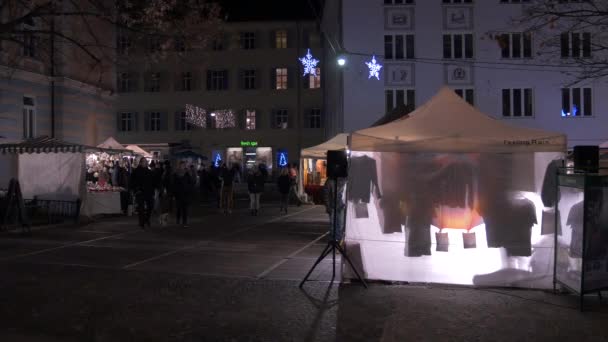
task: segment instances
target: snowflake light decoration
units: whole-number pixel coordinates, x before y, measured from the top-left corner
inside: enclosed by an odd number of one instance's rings
[[[303,76],[305,76],[308,74],[315,76],[316,76],[316,67],[319,62],[319,60],[313,58],[313,57],[310,52],[310,49],[307,49],[307,53],[304,58],[299,58],[299,59],[304,67],[304,72]]]
[[[365,62],[369,69],[369,75],[368,79],[374,77],[376,77],[378,81],[379,79],[379,72],[382,67],[382,65],[378,64],[376,61],[375,56],[372,56],[372,60],[369,62]]]
[[[232,128],[236,127],[236,117],[232,110],[216,110],[211,114],[215,121],[215,127],[220,129],[227,128]]]
[[[194,105],[186,104],[185,108],[186,116],[186,122],[195,126],[203,128],[206,128],[207,124],[207,114],[204,109]]]

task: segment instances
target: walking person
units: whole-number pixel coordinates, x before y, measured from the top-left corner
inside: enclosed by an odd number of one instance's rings
[[[173,175],[172,188],[176,203],[176,220],[178,225],[181,224],[184,228],[188,228],[188,207],[190,203],[190,199],[195,182],[192,178],[191,174],[188,169],[185,162],[181,161],[178,168]]]
[[[231,214],[233,207],[233,186],[235,174],[234,168],[230,169],[223,163],[221,170],[222,185],[221,190],[221,208],[224,214]]]
[[[150,218],[154,204],[154,193],[155,189],[154,176],[152,172],[148,167],[147,159],[142,157],[139,162],[138,166],[132,173],[131,182],[132,189],[134,193],[136,201],[139,220],[139,225],[143,230],[146,224],[150,228]]]
[[[277,180],[277,184],[280,195],[280,212],[288,213],[288,198],[291,186],[288,170],[285,168],[283,168],[280,175]]]
[[[198,172],[199,182],[199,188],[200,202],[202,203],[208,201],[210,192],[211,191],[210,182],[210,177],[209,172],[205,166],[206,165],[202,164],[201,167]]]
[[[298,175],[297,164],[294,163],[289,166],[288,171],[290,183],[290,189],[288,197],[291,198],[291,197],[295,197],[295,201],[298,207],[299,206],[301,205],[301,201],[298,195],[297,183],[298,179]]]
[[[121,210],[125,215],[128,214],[128,207],[130,203],[129,180],[129,176],[128,171],[125,166],[123,161],[120,161],[118,166],[115,171],[116,175],[116,185],[124,190],[120,190],[120,196]]]
[[[264,188],[265,177],[262,174],[259,169],[251,170],[247,178],[247,181],[250,198],[250,208],[252,216],[257,216],[259,211],[260,205],[260,198]]]

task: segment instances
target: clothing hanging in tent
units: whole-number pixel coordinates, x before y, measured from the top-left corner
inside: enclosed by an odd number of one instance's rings
[[[356,203],[360,202],[367,203],[371,202],[370,201],[371,194],[373,191],[378,199],[381,195],[378,184],[378,180],[376,162],[372,157],[364,156],[351,158],[350,164],[351,162],[350,170],[357,170],[357,174],[349,176],[354,180],[350,183],[349,196],[349,200]]]

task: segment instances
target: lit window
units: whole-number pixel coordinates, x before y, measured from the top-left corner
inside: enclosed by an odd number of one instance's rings
[[[287,31],[285,30],[277,30],[279,31],[275,31],[275,35],[276,45],[275,45],[277,49],[287,48]]]
[[[592,116],[592,95],[591,88],[562,88],[562,106],[561,117],[575,117]]]
[[[529,117],[533,116],[533,103],[532,88],[526,88],[524,89],[502,89],[502,111],[503,117]]]
[[[288,69],[286,68],[276,68],[275,71],[275,82],[276,86],[275,89],[287,89],[288,85]]]
[[[312,74],[308,76],[308,88],[311,89],[317,89],[321,87],[321,75],[320,68],[316,68],[316,75],[312,75]]]
[[[254,110],[247,110],[246,113],[246,117],[245,128],[248,130],[255,130],[256,128],[256,111]]]
[[[275,111],[275,127],[281,129],[287,129],[288,127],[288,111],[285,109],[280,109]]]

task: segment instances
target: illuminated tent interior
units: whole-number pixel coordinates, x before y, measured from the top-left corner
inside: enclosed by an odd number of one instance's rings
[[[345,228],[348,255],[357,262],[366,279],[431,283],[548,288],[552,286],[554,226],[551,220],[551,192],[555,187],[551,185],[548,168],[552,161],[562,159],[567,147],[565,134],[514,126],[486,115],[470,105],[448,88],[442,88],[433,98],[404,118],[383,125],[353,132],[349,140],[350,159]],[[345,268],[345,278],[352,277],[349,268]]]
[[[108,137],[108,138],[98,145],[96,146],[99,148],[111,150],[125,151],[126,152],[127,151],[123,145],[119,143],[116,139],[112,137]]]
[[[327,141],[318,145],[306,148],[301,150],[300,170],[298,180],[298,191],[301,198],[305,193],[310,197],[312,197],[312,201],[319,203],[322,197],[321,188],[325,182],[327,177],[326,159],[328,150],[346,150],[347,146],[347,140],[348,134],[340,133]]]

